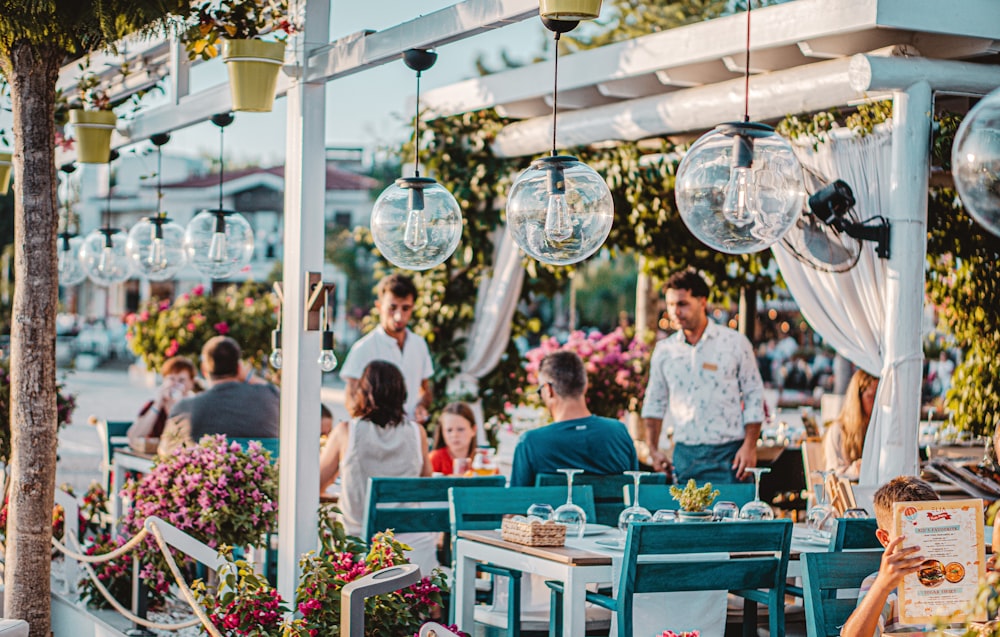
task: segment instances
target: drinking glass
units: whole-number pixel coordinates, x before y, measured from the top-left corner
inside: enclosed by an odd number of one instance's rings
[[[579,539],[583,537],[586,524],[586,515],[583,509],[572,502],[573,478],[575,474],[584,472],[580,469],[559,469],[559,473],[563,473],[567,476],[568,490],[567,500],[566,503],[556,508],[552,515],[551,519],[556,522],[563,524],[567,526],[567,535],[576,535]]]
[[[672,523],[677,522],[677,511],[670,509],[660,509],[655,512],[651,520],[652,522],[661,523]]]
[[[739,519],[744,520],[774,520],[774,513],[771,507],[759,498],[760,475],[764,473],[770,472],[770,468],[753,467],[745,470],[753,473],[755,482],[755,499],[746,503],[741,509],[739,515]]]
[[[836,516],[834,509],[825,500],[825,485],[827,477],[835,472],[831,471],[815,471],[811,474],[821,476],[821,482],[815,486],[816,494],[816,503],[808,509],[806,516],[806,525],[809,536],[817,541],[829,541],[835,532]]]
[[[844,518],[853,519],[866,519],[871,517],[865,508],[850,508],[845,510],[844,514]]]
[[[527,511],[528,518],[537,517],[543,522],[551,519],[553,515],[553,508],[551,505],[544,503],[537,503],[530,505]]]
[[[639,503],[639,487],[642,475],[649,475],[649,472],[639,471],[627,471],[623,474],[632,476],[634,483],[634,497],[633,504],[622,511],[618,520],[618,526],[624,537],[630,524],[634,522],[642,522],[649,521],[652,517],[648,509],[642,507]]]
[[[727,522],[734,521],[738,519],[740,509],[735,502],[727,501],[720,501],[715,504],[712,510],[714,521],[720,521]]]

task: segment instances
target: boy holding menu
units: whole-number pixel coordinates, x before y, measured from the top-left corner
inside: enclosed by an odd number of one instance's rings
[[[903,536],[892,536],[894,503],[899,502],[930,501],[939,499],[929,484],[918,478],[910,476],[900,476],[883,485],[874,493],[874,507],[879,529],[875,533],[885,549],[878,572],[867,577],[862,584],[858,605],[842,628],[841,637],[878,637],[884,632],[891,632],[899,627],[899,612],[896,589],[906,575],[918,572],[925,559],[920,553],[920,546],[902,546]],[[907,630],[921,630],[919,626],[907,626]]]

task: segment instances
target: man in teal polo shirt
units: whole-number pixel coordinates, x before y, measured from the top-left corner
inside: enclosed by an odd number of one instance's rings
[[[538,391],[542,401],[554,420],[552,424],[524,433],[515,449],[512,473],[510,482],[511,486],[533,486],[538,473],[554,473],[563,468],[583,469],[584,473],[602,475],[620,474],[625,471],[638,469],[638,462],[634,444],[624,424],[620,421],[593,415],[586,404],[587,375],[583,362],[576,353],[569,351],[558,351],[545,356],[540,365],[538,375]]]

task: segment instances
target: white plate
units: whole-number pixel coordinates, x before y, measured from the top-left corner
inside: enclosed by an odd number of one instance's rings
[[[613,527],[608,525],[598,524],[592,524],[588,523],[585,527],[584,532],[584,536],[588,536],[599,535],[612,530]]]
[[[828,547],[831,543],[830,539],[819,538],[812,536],[804,536],[806,537],[796,538],[796,541],[811,545],[818,546]]]
[[[612,539],[601,539],[593,541],[595,544],[600,546],[620,550],[624,550],[624,541],[621,539]]]

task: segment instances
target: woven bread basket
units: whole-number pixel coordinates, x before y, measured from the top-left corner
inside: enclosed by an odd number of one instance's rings
[[[555,522],[522,522],[509,517],[502,520],[501,535],[504,540],[529,546],[564,546],[566,537],[566,526]]]

